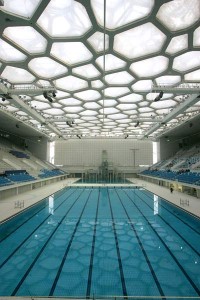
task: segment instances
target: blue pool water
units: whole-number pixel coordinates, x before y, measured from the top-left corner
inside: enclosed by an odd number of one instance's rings
[[[122,296],[185,296],[196,297],[200,295],[200,220],[179,209],[175,206],[145,190],[137,188],[95,188],[73,187],[61,191],[45,199],[25,212],[0,225],[0,296],[69,296],[73,297]]]

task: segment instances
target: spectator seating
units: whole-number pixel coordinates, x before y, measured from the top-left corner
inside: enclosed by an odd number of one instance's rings
[[[43,169],[41,170],[42,174],[37,175],[41,178],[44,178],[56,176],[60,175],[65,174],[65,172],[59,169],[47,170],[48,169]]]
[[[67,173],[59,169],[56,169],[54,165],[46,161],[44,161],[34,156],[27,150],[20,150],[20,148],[5,144],[0,145],[0,187],[13,184],[30,181],[44,178],[49,177],[53,177],[65,174]],[[41,170],[42,167],[42,172]]]
[[[8,179],[8,178],[3,175],[4,176],[0,176],[0,186],[4,186],[11,185],[14,183],[12,182]]]
[[[141,174],[149,176],[161,178],[166,180],[175,181],[196,185],[200,185],[200,174],[199,170],[200,164],[200,155],[199,146],[193,146],[193,147],[185,149],[185,152],[183,149],[174,155],[176,156],[169,158],[171,159],[164,160],[159,163],[157,163],[151,167],[147,170],[142,171]]]
[[[28,159],[31,157],[27,155],[27,154],[20,151],[14,150],[10,150],[9,153],[10,153],[16,157],[19,158],[24,158]]]
[[[23,182],[35,180],[37,179],[27,173],[25,170],[21,170],[19,171],[6,171],[5,174],[8,179],[13,182]]]
[[[186,171],[180,172],[182,171],[177,172],[173,171],[168,171],[150,170],[146,170],[141,173],[141,174],[155,177],[162,178],[167,180],[171,180],[175,181],[184,182],[190,184],[200,185],[200,173],[196,172],[190,172]]]

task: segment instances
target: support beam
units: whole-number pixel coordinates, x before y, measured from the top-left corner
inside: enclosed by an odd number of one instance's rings
[[[62,118],[50,118],[46,119],[46,122],[62,122],[73,121],[73,119],[65,117],[60,117]]]
[[[29,106],[22,100],[17,96],[15,95],[11,95],[11,96],[13,100],[11,100],[15,105],[17,107],[20,109],[24,109],[22,110],[28,114],[28,115],[32,117],[39,122],[44,124],[45,122],[46,124],[46,119],[43,117],[33,109]],[[62,133],[52,125],[51,124],[47,124],[46,127],[56,134],[59,134],[57,135],[62,136]]]
[[[148,130],[147,130],[145,134],[144,133],[140,139],[142,139],[146,137],[144,136],[148,136],[154,132],[162,126],[166,124],[168,122],[173,119],[177,116],[182,113],[188,108],[198,102],[199,100],[198,95],[200,94],[192,94],[194,95],[190,95],[189,98],[182,103],[176,107],[168,114],[158,123],[152,127]]]
[[[162,120],[162,118],[155,118],[151,117],[153,118],[140,118],[132,119],[132,122],[144,122],[142,123],[148,122],[155,123],[163,121]]]
[[[8,119],[9,121],[9,117],[10,118],[16,121],[16,125],[18,122],[19,124],[22,123],[26,126],[32,130],[36,131],[38,134],[39,135],[45,136],[45,137],[49,138],[49,137],[46,133],[42,132],[38,129],[32,125],[27,123],[25,123],[20,120],[14,115],[8,111],[4,110],[6,109],[1,109],[0,107],[0,110],[1,114],[7,115],[6,116]]]
[[[9,95],[12,99],[8,100],[10,101],[18,108],[21,110],[22,110],[28,114],[30,116],[39,122],[44,124],[45,122],[46,124],[46,119],[29,106],[21,99],[16,95],[12,94],[9,94]],[[63,137],[61,132],[54,126],[50,124],[47,124],[46,127],[56,134]],[[7,95],[9,90],[4,84],[0,83],[0,91]],[[22,122],[25,124],[26,124],[26,122]]]
[[[158,84],[158,86],[155,82],[152,87],[152,91],[150,92],[154,93],[155,91],[155,93],[163,91],[165,93],[171,93],[180,95],[181,94],[199,94],[200,92],[200,83],[183,83],[179,85],[174,86],[170,86],[166,84]]]
[[[133,167],[135,168],[136,167],[135,162],[136,151],[140,150],[138,149],[131,149],[129,150],[133,151]]]
[[[21,95],[28,95],[32,96],[37,95],[41,95],[45,92],[51,92],[49,93],[56,92],[56,89],[54,87],[50,86],[45,86],[39,87],[32,85],[26,85],[24,86],[11,86],[11,88],[8,88],[8,94]]]

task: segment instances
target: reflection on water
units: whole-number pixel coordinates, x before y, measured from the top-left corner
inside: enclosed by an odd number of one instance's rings
[[[158,196],[156,195],[154,195],[154,215],[155,215],[159,213],[158,208]]]
[[[54,213],[54,195],[50,195],[52,196],[49,196],[49,212],[52,216]]]

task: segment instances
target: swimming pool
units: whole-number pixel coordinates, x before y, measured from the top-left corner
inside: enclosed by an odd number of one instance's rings
[[[0,296],[69,296],[74,297],[127,296],[185,296],[196,297],[200,295],[200,220],[177,208],[177,207],[145,190],[140,188],[114,187],[89,188],[85,187],[72,187],[63,190],[47,198],[20,215],[1,225],[0,252]]]

